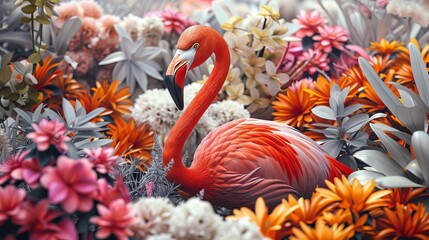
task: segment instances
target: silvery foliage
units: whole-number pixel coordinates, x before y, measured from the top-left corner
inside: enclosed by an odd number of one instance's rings
[[[169,198],[172,203],[178,203],[181,199],[176,190],[178,186],[172,183],[167,180],[167,174],[172,165],[173,161],[166,167],[163,166],[162,150],[159,144],[159,140],[155,136],[154,145],[151,155],[152,159],[145,171],[141,171],[137,166],[139,159],[135,159],[131,160],[131,164],[124,162],[119,165],[117,173],[123,177],[125,185],[127,186],[132,201],[134,202],[143,197],[162,197]],[[150,190],[150,193],[147,191],[151,184],[153,189]]]
[[[387,13],[386,9],[377,5],[376,0],[317,0],[322,11],[325,12],[329,20],[332,24],[342,26],[348,30],[350,42],[364,48],[368,47],[368,43],[372,42],[376,42],[383,38],[389,41],[397,40],[398,42],[407,41],[414,38],[418,39],[420,44],[424,44],[429,41],[429,28],[423,28],[411,19],[398,17]],[[318,9],[317,3],[313,0],[307,0],[305,1],[309,7]]]
[[[330,93],[329,106],[316,106],[311,111],[317,116],[324,119],[335,121],[334,125],[319,123],[312,124],[313,126],[325,128],[323,129],[310,129],[310,130],[324,134],[326,138],[320,141],[324,150],[329,153],[332,157],[337,158],[342,162],[354,169],[357,169],[357,164],[355,160],[352,156],[353,152],[362,147],[366,146],[368,141],[369,135],[361,129],[372,120],[381,117],[385,117],[385,114],[378,113],[370,117],[368,114],[361,113],[348,117],[363,107],[361,104],[356,104],[345,107],[344,103],[348,94],[350,87],[346,87],[342,91],[336,83],[331,86]]]
[[[148,77],[152,77],[161,81],[165,78],[159,73],[162,71],[162,67],[154,59],[160,56],[162,57],[163,61],[168,62],[170,54],[165,49],[158,47],[145,47],[142,40],[134,42],[125,30],[116,24],[115,28],[121,38],[120,47],[121,51],[117,51],[109,55],[100,62],[99,65],[104,65],[116,63],[112,75],[112,79],[117,79],[121,82],[126,80],[126,85],[130,87],[130,92],[133,92],[137,86],[146,92],[148,83]]]
[[[419,94],[412,91],[397,83],[392,83],[398,90],[400,95],[400,99],[391,91],[379,77],[368,62],[363,59],[359,59],[360,67],[375,91],[393,115],[397,117],[409,131],[409,133],[401,131],[389,126],[379,123],[371,124],[371,127],[383,144],[389,155],[381,150],[368,149],[356,152],[354,156],[370,166],[363,170],[357,171],[349,176],[350,181],[355,178],[363,182],[373,179],[375,179],[378,188],[403,187],[429,187],[429,136],[427,133],[428,128],[429,98],[429,76],[426,67],[419,50],[416,46],[410,43],[408,47],[410,51],[410,57],[413,75]],[[387,132],[404,141],[407,145],[412,147],[415,156],[414,160],[410,151],[385,133]]]
[[[113,141],[110,139],[105,139],[105,135],[101,132],[106,130],[104,127],[110,122],[100,122],[94,123],[90,121],[106,110],[103,108],[97,108],[88,113],[86,111],[79,101],[76,101],[76,107],[73,107],[71,103],[66,99],[63,98],[62,107],[64,114],[64,118],[58,113],[48,108],[44,108],[43,104],[39,105],[34,112],[26,112],[18,108],[15,109],[20,119],[18,128],[24,132],[28,132],[32,130],[31,123],[38,123],[41,119],[46,118],[51,120],[56,119],[65,124],[68,129],[67,134],[74,133],[68,146],[68,153],[73,157],[80,157],[84,155],[83,149],[105,146],[109,145]],[[90,139],[96,139],[91,141]]]

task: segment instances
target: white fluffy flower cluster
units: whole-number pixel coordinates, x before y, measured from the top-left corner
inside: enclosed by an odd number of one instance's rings
[[[153,89],[147,91],[139,96],[136,100],[132,110],[131,115],[138,123],[148,123],[154,131],[158,134],[162,148],[166,139],[174,124],[176,123],[182,112],[177,109],[169,94],[168,90],[164,89]],[[206,111],[199,121],[185,144],[184,149],[192,156],[201,140],[212,130],[217,127],[222,125],[227,122],[241,118],[248,118],[250,115],[243,105],[234,101],[226,100],[221,102],[215,103]],[[185,98],[184,103],[185,109],[200,90],[203,85],[196,82],[185,86],[184,91]]]
[[[163,23],[161,19],[155,16],[149,16],[141,18],[132,14],[128,14],[130,15],[125,16],[122,21],[120,25],[129,33],[133,41],[136,41],[142,39],[145,41],[145,46],[158,46],[161,39],[164,31],[164,27]]]
[[[144,198],[133,205],[133,209],[138,220],[131,228],[138,239],[159,240],[172,240],[177,239],[200,240],[224,240],[235,239],[252,240],[265,239],[260,232],[258,226],[248,220],[248,218],[242,218],[237,221],[223,221],[221,217],[215,213],[211,205],[207,202],[203,201],[198,198],[192,198],[175,207],[165,199],[161,198]]]
[[[409,17],[417,23],[423,27],[429,27],[429,16],[427,13],[429,10],[429,1],[425,0],[420,1],[404,0],[390,0],[386,8],[387,12],[391,14],[396,15],[400,17]]]

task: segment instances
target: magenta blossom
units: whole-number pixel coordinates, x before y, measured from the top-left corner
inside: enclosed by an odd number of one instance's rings
[[[67,213],[73,213],[77,210],[84,212],[89,211],[93,206],[93,200],[92,195],[98,189],[96,172],[92,168],[92,164],[86,159],[76,160],[70,159],[64,156],[59,156],[56,167],[47,167],[45,172],[41,179],[41,185],[48,189],[48,194],[49,202],[53,204],[60,204]]]
[[[97,204],[97,209],[100,216],[93,217],[89,220],[100,227],[95,234],[98,239],[105,239],[113,235],[120,240],[128,240],[133,234],[129,228],[137,219],[133,217],[133,213],[132,212],[129,204],[122,199],[117,199],[109,204],[109,206],[107,207],[101,204]]]
[[[29,133],[26,137],[33,140],[33,142],[37,144],[37,149],[40,151],[46,151],[51,145],[55,145],[59,150],[66,151],[67,149],[65,142],[71,139],[66,135],[67,129],[64,123],[60,122],[56,119],[52,120],[42,119],[39,124],[33,123],[32,122],[32,126],[35,132]]]
[[[345,43],[348,39],[348,34],[346,30],[342,27],[338,26],[324,26],[318,28],[319,34],[312,37],[315,42],[316,43],[314,45],[316,49],[324,51],[325,53],[329,53],[331,52],[333,48],[335,48],[339,50],[344,50],[344,45]]]
[[[28,232],[31,240],[51,239],[66,240],[78,240],[76,228],[72,220],[68,218],[64,218],[59,222],[53,222],[57,219],[63,214],[57,210],[50,209],[48,200],[44,199],[36,204],[27,202],[26,207],[27,217],[23,223],[19,225],[23,226],[18,230],[18,234]]]
[[[165,32],[169,33],[173,31],[174,32],[178,34],[181,34],[184,30],[185,29],[190,26],[195,25],[195,22],[194,22],[181,13],[174,10],[170,8],[168,8],[163,11],[155,12],[147,15],[149,16],[153,15],[158,17],[163,21],[164,27]]]
[[[318,69],[324,71],[330,70],[329,69],[329,61],[330,61],[326,53],[322,53],[322,52],[318,50],[314,51],[313,49],[308,49],[307,51],[302,53],[302,54],[299,58],[299,62],[308,61],[307,65],[304,69],[304,71],[308,70],[308,71],[311,75],[317,72]]]
[[[22,164],[28,153],[28,151],[24,151],[26,152],[20,152],[15,155],[10,156],[10,158],[6,161],[1,164],[0,165],[0,185],[3,184],[9,180],[21,180],[23,179],[22,172]]]
[[[19,224],[22,220],[26,218],[25,212],[22,207],[22,203],[25,197],[25,190],[21,189],[17,189],[14,185],[9,185],[4,188],[0,187],[0,226],[4,224],[9,218],[15,223]]]
[[[98,147],[100,148],[84,149],[84,151],[93,165],[97,172],[104,174],[110,173],[118,157],[114,155],[114,149],[112,148],[104,148]]]
[[[323,27],[326,23],[326,21],[323,17],[318,11],[314,10],[313,10],[306,12],[302,10],[299,14],[296,19],[293,19],[293,22],[300,25],[300,29],[296,34],[296,36],[301,38],[306,37],[310,37],[314,35],[316,33],[318,33],[318,29],[319,27]]]

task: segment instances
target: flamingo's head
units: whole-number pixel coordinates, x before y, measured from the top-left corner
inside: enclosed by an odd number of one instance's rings
[[[187,28],[181,35],[177,44],[177,50],[167,70],[165,79],[167,87],[177,107],[181,110],[184,108],[183,97],[183,90],[185,83],[185,79],[188,71],[202,64],[211,56],[214,51],[216,46],[216,42],[220,36],[215,30],[207,26],[197,25]]]

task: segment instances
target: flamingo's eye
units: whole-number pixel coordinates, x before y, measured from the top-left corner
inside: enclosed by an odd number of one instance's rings
[[[201,46],[200,45],[199,43],[194,43],[192,46],[192,48],[197,49]]]

